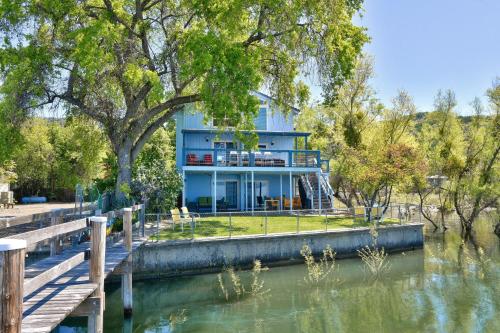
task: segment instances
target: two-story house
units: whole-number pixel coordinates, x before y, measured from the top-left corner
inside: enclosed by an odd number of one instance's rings
[[[272,98],[264,94],[255,92],[255,96],[260,99],[259,113],[255,120],[255,133],[259,136],[258,148],[253,150],[246,149],[242,143],[237,141],[230,127],[222,130],[217,127],[217,120],[207,124],[203,122],[203,115],[192,106],[176,114],[176,160],[178,169],[182,172],[184,183],[182,194],[182,204],[194,211],[209,211],[213,212],[231,210],[274,210],[315,208],[324,209],[333,207],[333,193],[328,181],[328,161],[321,161],[320,151],[297,148],[307,146],[307,139],[310,133],[298,132],[294,130],[294,119],[300,110],[294,109],[286,115],[274,106]]]

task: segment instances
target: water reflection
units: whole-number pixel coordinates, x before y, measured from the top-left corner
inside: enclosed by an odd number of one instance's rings
[[[491,231],[491,221],[483,221],[477,225],[475,243],[462,241],[457,229],[449,229],[446,234],[430,232],[426,234],[426,245],[424,250],[389,256],[391,270],[378,279],[374,279],[364,270],[361,260],[337,260],[338,267],[331,278],[316,284],[306,284],[303,277],[308,273],[303,265],[275,268],[261,274],[269,293],[264,297],[245,296],[238,301],[227,301],[221,292],[216,274],[173,279],[144,281],[134,284],[134,311],[133,322],[123,322],[119,285],[108,285],[104,332],[306,332],[500,332],[500,242]],[[60,332],[75,332],[80,327],[85,327],[86,320],[74,320],[64,322]],[[251,280],[251,273],[239,273],[243,282]]]

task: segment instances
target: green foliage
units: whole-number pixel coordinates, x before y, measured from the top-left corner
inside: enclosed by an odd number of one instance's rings
[[[323,154],[332,159],[330,164],[333,171],[331,182],[337,198],[349,207],[355,205],[372,206],[376,204],[384,206],[390,202],[393,189],[408,191],[414,177],[422,179],[426,165],[414,139],[411,135],[414,123],[415,107],[411,98],[406,92],[402,91],[394,98],[392,108],[386,108],[379,103],[369,82],[373,75],[372,60],[368,57],[361,57],[357,62],[353,75],[338,91],[336,103],[332,106],[323,106],[301,113],[297,123],[300,130],[313,132],[311,140],[312,148],[321,149]]]
[[[254,129],[253,119],[258,111],[258,102],[250,93],[265,86],[284,110],[304,102],[309,93],[304,83],[298,80],[299,72],[309,75],[309,69],[314,69],[329,101],[335,101],[337,87],[350,76],[357,56],[368,39],[364,28],[354,25],[351,18],[363,9],[361,0],[301,0],[297,1],[279,0],[248,1],[242,0],[134,1],[130,0],[96,1],[17,0],[0,2],[1,47],[0,52],[0,120],[15,125],[2,128],[0,134],[1,149],[9,149],[15,137],[16,128],[35,110],[47,105],[62,102],[59,106],[74,114],[84,114],[99,122],[110,140],[113,151],[117,156],[119,171],[115,187],[118,195],[120,183],[130,183],[130,170],[143,145],[155,131],[184,106],[194,102],[202,103],[206,119],[225,119],[237,125],[239,139],[251,146],[257,142],[255,136],[242,136],[239,130]],[[2,153],[0,160],[9,158],[7,151]]]
[[[10,160],[9,161],[5,161],[0,167],[0,182],[4,182],[11,183],[16,181],[18,177],[16,172],[15,171],[16,166],[14,161]]]
[[[56,191],[66,189],[72,191],[77,184],[89,185],[93,180],[101,175],[101,160],[106,148],[106,146],[102,132],[95,123],[84,118],[73,117],[68,119],[63,125],[57,122],[53,122],[40,118],[31,119],[24,123],[20,130],[23,140],[23,145],[17,147],[13,157],[16,164],[16,171],[18,175],[16,186],[25,194],[43,194],[52,197],[58,196]]]
[[[459,216],[465,233],[470,233],[473,223],[484,209],[490,207],[499,208],[500,190],[500,105],[499,101],[500,91],[500,79],[497,78],[492,87],[487,92],[491,106],[491,116],[487,118],[481,117],[485,110],[477,99],[473,103],[475,114],[471,123],[464,130],[464,141],[465,147],[462,161],[453,169],[451,180],[450,193],[453,197],[454,208]]]
[[[172,134],[176,131],[160,128],[149,140],[136,160],[133,171],[132,194],[139,200],[148,199],[148,208],[155,212],[168,210],[176,206],[178,197],[182,186],[182,180],[175,166],[175,160],[174,141]]]

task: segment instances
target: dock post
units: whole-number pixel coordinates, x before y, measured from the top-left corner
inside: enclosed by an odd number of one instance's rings
[[[62,249],[61,244],[61,240],[60,236],[54,236],[50,242],[50,256],[56,255],[61,253]],[[63,223],[62,209],[53,209],[51,212],[51,220],[50,225],[52,226],[57,225]]]
[[[101,301],[97,313],[88,317],[88,333],[102,333],[103,329],[103,315],[105,298],[104,297],[104,275],[105,259],[106,237],[106,227],[107,217],[94,217],[96,216],[90,218],[91,226],[91,243],[90,266],[90,281],[97,284],[97,287],[93,294],[94,297],[99,297]]]
[[[124,316],[129,318],[132,314],[133,302],[132,275],[132,208],[123,208],[123,220],[124,242],[125,247],[129,254],[125,262],[125,271],[122,275],[122,296],[124,311]]]
[[[0,239],[0,328],[0,332],[7,333],[21,333],[23,306],[23,292],[24,276],[26,240],[4,239]]]

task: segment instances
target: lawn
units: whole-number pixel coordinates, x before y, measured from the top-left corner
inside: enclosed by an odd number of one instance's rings
[[[231,216],[231,222],[229,216],[216,216],[214,217],[204,217],[196,219],[196,226],[194,232],[194,238],[211,237],[221,237],[234,236],[266,234],[266,218],[263,216]],[[331,230],[341,228],[348,228],[365,227],[370,225],[362,219],[355,220],[351,217],[338,217],[312,216],[300,216],[298,228],[299,232],[310,231]],[[297,232],[297,216],[269,216],[267,219],[267,233],[270,234],[292,232]],[[161,231],[159,236],[159,240],[189,239],[193,237],[191,229],[190,223],[184,223],[184,231],[181,230],[181,225],[178,223],[173,231],[170,225]],[[383,225],[400,223],[397,219],[385,219]],[[157,235],[151,238],[156,239]]]

